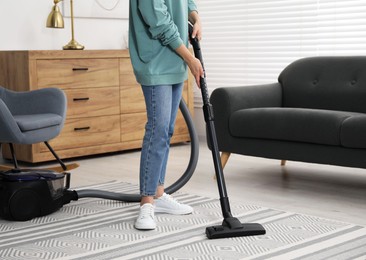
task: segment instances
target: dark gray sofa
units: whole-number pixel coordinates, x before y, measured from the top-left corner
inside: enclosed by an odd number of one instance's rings
[[[297,161],[353,167],[366,168],[366,57],[312,57],[298,60],[286,67],[279,76],[277,83],[253,86],[221,88],[214,89],[210,99],[213,106],[219,149],[222,153],[222,161],[224,166],[231,153],[276,159]]]

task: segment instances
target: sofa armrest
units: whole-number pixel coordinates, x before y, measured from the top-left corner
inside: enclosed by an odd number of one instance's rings
[[[271,84],[239,87],[218,88],[213,91],[211,95],[210,100],[213,106],[215,118],[217,118],[219,123],[221,124],[228,121],[228,119],[232,113],[238,110],[249,108],[264,107],[282,107],[282,88],[279,82]]]
[[[230,114],[238,110],[247,108],[264,107],[278,107],[282,106],[282,88],[279,82],[271,84],[250,86],[219,88],[215,89],[211,95],[210,100],[214,107],[215,105],[220,111],[225,110],[225,114]]]
[[[232,113],[238,110],[249,108],[264,107],[282,107],[282,88],[280,82],[271,84],[237,87],[217,88],[212,93],[210,99],[214,111],[215,125],[220,151],[226,151],[225,148],[227,146],[226,141],[230,139],[229,120]]]

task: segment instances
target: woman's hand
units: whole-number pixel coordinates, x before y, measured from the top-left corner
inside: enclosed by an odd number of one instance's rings
[[[192,38],[196,38],[199,40],[197,41],[201,41],[202,37],[202,27],[200,22],[195,22],[197,23],[194,23],[193,27]]]
[[[192,60],[191,58],[188,62],[187,60],[187,64],[192,74],[195,79],[197,85],[200,89],[200,79],[204,77],[204,71],[201,63],[199,59],[195,58],[192,54]]]

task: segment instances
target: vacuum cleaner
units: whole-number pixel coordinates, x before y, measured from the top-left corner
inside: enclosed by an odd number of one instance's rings
[[[190,41],[194,51],[195,57],[200,60],[201,63],[204,70],[204,77],[201,77],[200,82],[200,86],[203,103],[203,111],[207,129],[208,141],[211,146],[211,148],[217,183],[220,196],[220,203],[224,219],[223,220],[222,225],[212,226],[206,228],[206,234],[209,239],[236,237],[247,236],[262,235],[266,232],[262,225],[257,223],[241,223],[237,218],[233,217],[231,211],[225,183],[223,170],[221,162],[215,129],[213,108],[210,102],[202,54],[200,44],[197,38],[192,38],[193,26],[189,23],[189,33]]]

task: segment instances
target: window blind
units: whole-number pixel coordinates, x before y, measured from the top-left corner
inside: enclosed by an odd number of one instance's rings
[[[210,91],[218,87],[238,86],[271,83],[276,82],[279,74],[289,63],[302,57],[315,56],[344,55],[366,55],[366,0],[349,0],[345,1],[339,0],[196,0],[203,25],[203,39],[201,43],[206,69],[208,86]],[[201,104],[199,91],[195,90],[195,104]]]

